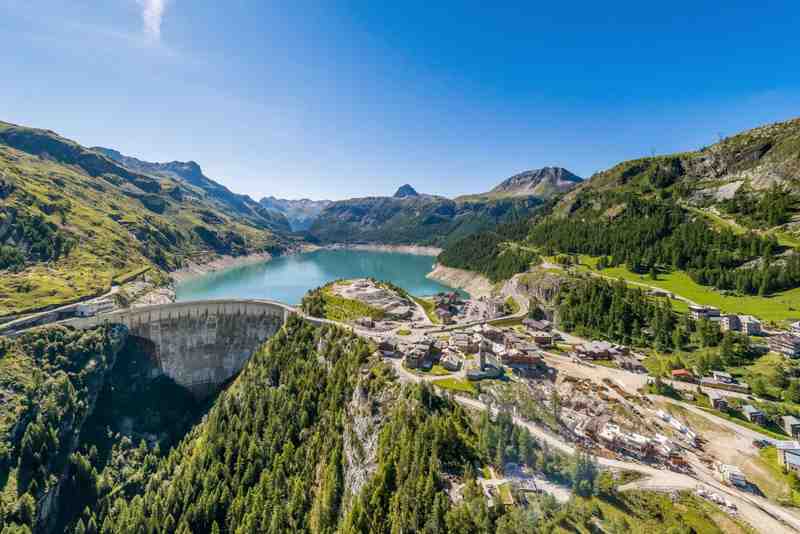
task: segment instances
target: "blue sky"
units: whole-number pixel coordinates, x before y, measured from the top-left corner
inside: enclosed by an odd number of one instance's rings
[[[0,120],[53,129],[86,145],[105,145],[147,160],[196,160],[209,175],[240,193],[326,199],[391,193],[405,181],[425,192],[452,195],[486,190],[516,171],[559,164],[584,177],[628,158],[696,148],[739,130],[800,115],[800,3],[795,1],[661,2],[559,2],[553,3],[417,2],[221,1],[199,0],[0,0]]]

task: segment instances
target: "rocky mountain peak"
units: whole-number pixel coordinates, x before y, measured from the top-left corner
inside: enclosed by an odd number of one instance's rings
[[[572,188],[583,180],[565,168],[559,167],[544,167],[539,169],[526,171],[515,175],[505,180],[490,191],[494,193],[498,193],[518,195],[533,195],[545,197],[564,192]]]
[[[417,192],[412,186],[408,184],[403,184],[397,191],[394,195],[394,198],[398,198],[415,197],[420,195]]]

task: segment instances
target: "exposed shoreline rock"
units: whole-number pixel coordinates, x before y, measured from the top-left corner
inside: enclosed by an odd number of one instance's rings
[[[443,249],[434,246],[412,245],[371,244],[333,244],[324,246],[318,248],[331,250],[344,249],[384,252],[392,252],[418,255],[429,256],[437,256],[441,253]]]
[[[180,283],[196,277],[230,268],[235,267],[268,261],[272,259],[272,255],[268,253],[256,253],[236,257],[225,255],[214,256],[209,262],[197,262],[189,261],[185,266],[178,270],[171,272],[170,275],[174,282]]]
[[[493,285],[489,279],[478,273],[466,270],[448,267],[442,265],[438,263],[434,265],[433,271],[427,275],[427,278],[440,282],[448,286],[461,289],[469,293],[472,298],[491,297],[493,290]]]

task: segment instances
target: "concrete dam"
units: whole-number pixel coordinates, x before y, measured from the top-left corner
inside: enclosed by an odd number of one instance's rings
[[[72,319],[61,323],[79,328],[89,328],[105,324],[122,324],[128,327],[129,333],[145,352],[153,364],[154,377],[162,373],[200,397],[206,396],[239,372],[256,349],[283,326],[290,315],[298,313],[293,307],[277,302],[262,300],[214,300],[175,303],[128,309],[92,317]]]

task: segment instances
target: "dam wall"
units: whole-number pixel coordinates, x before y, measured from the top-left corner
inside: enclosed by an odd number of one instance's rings
[[[207,395],[239,372],[256,349],[279,330],[296,310],[290,306],[266,300],[212,300],[183,302],[128,309],[91,317],[73,319],[60,323],[78,328],[90,328],[104,324],[122,324],[128,327],[130,336],[136,338],[154,364],[155,372],[168,376],[200,397]]]

